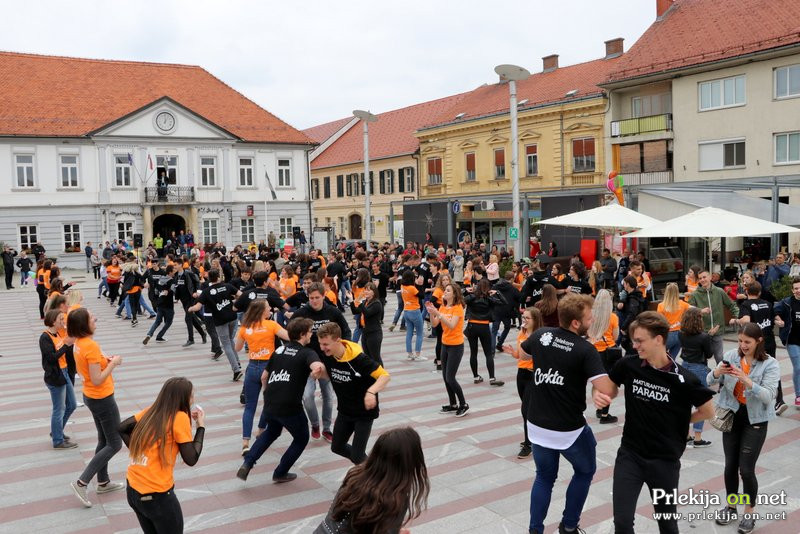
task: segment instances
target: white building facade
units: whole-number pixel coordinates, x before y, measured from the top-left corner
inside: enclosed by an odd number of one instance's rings
[[[135,234],[141,234],[145,245],[159,233],[166,241],[173,232],[191,231],[197,244],[221,242],[229,246],[266,240],[269,232],[290,235],[296,225],[310,234],[310,205],[308,195],[308,154],[314,143],[250,141],[230,131],[166,95],[81,135],[24,135],[0,131],[0,240],[22,250],[41,242],[50,257],[58,257],[60,265],[84,265],[84,247],[88,241],[95,245],[116,239],[132,241]],[[292,129],[295,138],[306,138]]]

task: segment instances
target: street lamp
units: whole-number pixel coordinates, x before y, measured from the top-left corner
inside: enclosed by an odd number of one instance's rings
[[[366,242],[366,250],[370,250],[370,243],[372,238],[371,231],[370,199],[371,191],[369,176],[369,139],[368,124],[378,120],[377,116],[373,115],[369,111],[359,110],[354,110],[352,114],[363,122],[363,137],[364,181],[365,203]]]
[[[530,72],[523,67],[506,64],[495,66],[494,72],[500,76],[501,80],[505,80],[509,82],[510,99],[510,118],[511,124],[512,158],[511,164],[512,172],[512,194],[513,226],[516,230],[517,238],[512,241],[509,237],[509,245],[513,241],[514,249],[514,259],[519,260],[523,257],[519,241],[520,224],[519,191],[518,154],[517,101],[516,86],[516,82],[524,80],[530,76]]]

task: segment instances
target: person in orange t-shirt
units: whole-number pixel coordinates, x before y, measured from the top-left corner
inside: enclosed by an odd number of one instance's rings
[[[681,321],[684,313],[690,306],[686,301],[680,300],[678,285],[675,282],[667,284],[664,295],[664,299],[657,307],[657,312],[666,318],[670,326],[668,337],[666,341],[667,351],[673,359],[677,358],[681,348],[679,333],[681,329]]]
[[[297,292],[297,285],[296,276],[292,267],[288,265],[281,270],[281,273],[279,283],[279,292],[281,297],[286,300]]]
[[[45,319],[45,307],[50,285],[49,281],[52,264],[52,260],[45,260],[44,262],[40,262],[42,266],[37,270],[36,289],[39,299],[39,305],[40,319]]]
[[[509,354],[518,360],[518,368],[516,381],[518,393],[521,401],[521,410],[523,421],[524,440],[520,445],[520,450],[517,457],[521,459],[530,456],[532,452],[531,442],[528,435],[528,428],[526,415],[527,409],[525,402],[525,395],[528,385],[533,381],[533,371],[534,363],[532,358],[520,350],[520,345],[536,330],[543,327],[543,317],[541,311],[534,307],[529,307],[522,312],[521,319],[522,323],[515,347],[509,344],[503,345],[502,352]]]
[[[110,264],[106,266],[107,277],[106,281],[108,286],[108,292],[111,305],[114,306],[119,293],[122,274],[122,271],[119,265],[119,260],[115,255],[111,260]]]
[[[449,405],[443,405],[439,413],[452,413],[457,417],[464,417],[469,410],[463,391],[456,378],[457,373],[464,353],[464,333],[465,309],[464,300],[459,286],[452,283],[445,286],[442,296],[441,306],[437,309],[432,302],[427,302],[426,306],[433,326],[442,326],[442,345],[440,354],[443,377],[449,401]]]
[[[143,531],[147,533],[183,533],[183,514],[174,490],[174,468],[179,451],[184,464],[191,466],[196,464],[202,452],[204,436],[204,411],[198,406],[193,406],[193,384],[184,377],[172,377],[165,382],[153,405],[126,419],[120,426],[121,437],[129,448],[130,461],[127,472],[127,501],[135,513]],[[191,420],[195,420],[196,428],[194,439],[191,433],[192,427]]]
[[[249,445],[251,437],[254,416],[263,384],[261,378],[269,360],[276,347],[276,337],[284,341],[289,341],[288,332],[276,322],[270,319],[271,313],[270,307],[266,299],[255,299],[248,307],[244,315],[235,340],[235,348],[237,352],[241,351],[246,341],[248,348],[249,362],[245,371],[243,388],[245,399],[242,421],[243,425],[242,444],[242,455],[246,454],[250,449]],[[263,412],[258,424],[259,435],[267,426],[266,416]]]
[[[98,443],[95,454],[79,478],[71,483],[72,490],[85,507],[92,507],[87,495],[87,485],[97,475],[97,494],[106,493],[125,488],[124,484],[110,481],[108,470],[108,461],[121,449],[122,443],[119,433],[120,415],[114,396],[114,383],[111,372],[122,363],[122,357],[117,355],[112,357],[105,356],[100,347],[93,339],[96,326],[96,319],[86,308],[80,308],[70,313],[67,320],[67,335],[75,340],[73,349],[77,370],[83,378],[83,395],[85,404],[92,414],[98,434]]]
[[[403,317],[406,327],[406,343],[407,359],[410,361],[423,361],[428,359],[425,357],[421,356],[421,351],[423,339],[423,321],[420,309],[419,290],[415,285],[415,272],[410,269],[403,272],[401,282],[401,297],[403,301],[404,316]],[[415,352],[412,353],[412,341],[415,331],[417,336],[415,346]]]

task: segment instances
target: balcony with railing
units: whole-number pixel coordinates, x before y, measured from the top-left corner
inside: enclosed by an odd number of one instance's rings
[[[616,137],[636,135],[649,133],[664,132],[672,131],[672,113],[667,114],[653,115],[616,121],[612,121],[611,126],[611,136]]]
[[[188,203],[195,202],[195,188],[193,187],[168,185],[159,187],[145,187],[145,203]]]
[[[634,185],[646,185],[670,183],[673,182],[673,170],[666,170],[666,171],[635,173],[628,173],[620,174],[625,186]]]

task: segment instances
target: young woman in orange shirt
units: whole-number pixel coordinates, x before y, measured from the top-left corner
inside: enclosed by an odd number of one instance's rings
[[[92,507],[87,495],[87,485],[96,474],[98,480],[96,490],[98,494],[106,493],[124,488],[124,484],[110,481],[108,470],[108,461],[121,449],[122,443],[119,433],[119,412],[114,396],[114,383],[111,372],[122,363],[122,356],[107,357],[103,354],[101,348],[93,339],[96,326],[96,319],[86,308],[80,308],[68,314],[67,329],[68,336],[75,339],[73,350],[78,373],[82,375],[84,402],[92,414],[98,435],[98,443],[95,454],[78,479],[70,484],[74,493],[84,506]]]
[[[130,462],[127,472],[127,502],[134,511],[144,534],[183,533],[183,514],[174,490],[174,469],[178,452],[185,464],[192,466],[196,464],[202,452],[204,436],[204,413],[199,406],[193,406],[193,384],[184,377],[172,377],[165,382],[153,405],[126,419],[120,426],[120,433],[130,452]],[[192,419],[196,424],[195,434],[192,438]]]
[[[521,459],[530,456],[532,452],[531,443],[528,436],[526,395],[527,386],[533,379],[533,370],[534,364],[533,359],[520,350],[520,345],[535,331],[543,326],[542,314],[539,309],[531,307],[524,310],[522,314],[522,327],[519,332],[515,346],[508,344],[502,346],[502,352],[512,355],[517,361],[518,368],[516,380],[517,388],[521,403],[521,411],[523,419],[524,441],[520,443],[520,450],[517,457]]]
[[[445,287],[442,296],[442,304],[438,310],[431,302],[426,303],[427,310],[430,315],[432,324],[442,328],[442,341],[441,356],[442,374],[450,404],[442,406],[440,413],[452,413],[459,417],[465,416],[470,410],[456,377],[464,352],[464,329],[465,309],[464,300],[459,287],[451,283]]]

